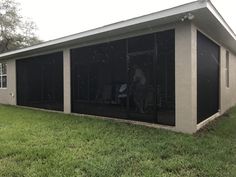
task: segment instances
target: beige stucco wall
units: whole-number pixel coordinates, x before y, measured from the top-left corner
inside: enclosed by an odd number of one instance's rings
[[[236,55],[235,55],[231,52],[229,52],[229,87],[226,86],[226,53],[227,49],[225,47],[221,46],[220,55],[221,56],[220,61],[221,65],[220,66],[220,81],[221,79],[220,86],[220,113],[222,114],[227,110],[236,104]]]
[[[7,64],[7,88],[0,89],[0,103],[3,104],[16,105],[16,75],[15,64],[15,60],[11,59],[11,60],[4,61],[0,61]]]
[[[175,75],[176,84],[175,82],[176,90],[176,130],[187,133],[194,133],[196,130],[196,105],[197,101],[196,100],[196,67],[196,31],[193,25],[189,22],[184,22],[177,25],[175,35]]]
[[[71,113],[71,79],[70,75],[71,77],[70,60],[70,50],[68,49],[64,49],[63,52],[63,65],[64,77],[63,81],[64,85],[64,113]]]

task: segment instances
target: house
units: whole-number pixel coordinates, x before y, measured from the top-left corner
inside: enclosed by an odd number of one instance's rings
[[[0,103],[60,111],[67,113],[73,113],[93,115],[131,121],[135,123],[139,122],[144,124],[192,134],[215,118],[221,115],[236,103],[236,35],[228,25],[210,1],[194,1],[193,2],[169,9],[102,27],[17,50],[0,54]]]

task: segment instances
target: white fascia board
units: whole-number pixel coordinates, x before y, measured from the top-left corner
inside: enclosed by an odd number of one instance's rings
[[[228,32],[233,38],[235,41],[236,39],[236,34],[234,32],[224,19],[220,14],[218,11],[210,1],[207,1],[207,7],[208,9],[215,17],[220,23]]]
[[[126,27],[154,20],[162,19],[163,18],[180,14],[189,12],[207,7],[207,3],[205,2],[194,1],[194,2],[189,3],[172,8],[165,10],[146,15],[123,21],[109,25],[90,30],[72,35],[64,37],[49,41],[36,45],[25,48],[20,49],[13,51],[1,54],[0,55],[0,59],[4,57],[33,50],[46,47],[51,46],[70,41],[89,36],[94,35],[105,32],[111,31],[117,29]]]

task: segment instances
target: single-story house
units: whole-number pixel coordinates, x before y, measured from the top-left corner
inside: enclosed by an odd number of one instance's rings
[[[123,121],[138,122],[149,125],[192,134],[215,118],[221,115],[236,103],[236,35],[209,0],[200,0],[187,4],[102,27],[61,38],[25,48],[0,54],[0,103],[60,111],[67,113],[74,113],[113,118]]]

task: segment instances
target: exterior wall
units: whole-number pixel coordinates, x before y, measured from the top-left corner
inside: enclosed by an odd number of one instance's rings
[[[236,104],[236,55],[229,51],[229,87],[226,86],[226,53],[227,49],[226,48],[221,46],[220,55],[221,56],[220,60],[221,64],[220,69],[220,81],[221,79],[220,86],[220,113],[222,114],[230,108]]]
[[[175,69],[176,105],[176,126],[153,125],[153,127],[163,128],[187,133],[192,133],[196,131],[196,30],[190,22],[181,22],[176,25],[171,24],[163,27],[155,27],[146,31],[139,31],[127,34],[123,36],[119,37],[109,38],[110,41],[133,36],[141,35],[147,33],[162,31],[175,28]],[[9,104],[16,105],[16,77],[15,73],[16,71],[15,60],[7,60],[8,68],[7,74],[8,78],[8,88],[4,90],[0,90],[0,102],[4,104]],[[57,49],[59,50],[63,50],[63,54],[64,84],[64,113],[71,113],[71,98],[70,75],[70,47],[65,49]],[[90,41],[87,45],[98,43],[98,41]],[[107,39],[99,39],[99,43],[106,42]],[[147,123],[138,122],[138,124],[146,125]],[[41,55],[49,52],[39,53],[36,55]],[[15,95],[13,97],[9,94],[13,93]],[[72,48],[76,46],[71,46]]]
[[[219,93],[220,97],[219,104],[219,112],[214,115],[213,115],[204,121],[198,124],[197,125],[197,131],[208,123],[226,112],[227,110],[236,105],[236,58],[236,54],[235,54],[230,51],[224,46],[216,40],[207,34],[202,30],[196,26],[194,24],[193,26],[197,32],[197,30],[198,30],[205,35],[210,39],[220,46],[220,60],[219,58],[220,63],[219,80],[220,78],[219,85]],[[229,87],[226,86],[226,53],[227,49],[229,52]]]
[[[192,133],[196,132],[197,116],[197,105],[196,107],[197,101],[197,83],[196,74],[197,76],[196,67],[196,31],[193,25],[189,22],[185,22],[180,24],[176,28],[176,43],[175,47],[176,54],[175,59],[176,79],[176,127],[177,131],[188,133]]]
[[[176,126],[173,127],[160,125],[150,124],[139,122],[133,122],[135,123],[154,127],[163,128],[188,133],[194,133],[200,128],[208,122],[223,113],[232,106],[236,104],[236,55],[230,52],[230,59],[229,63],[230,69],[230,85],[228,89],[226,86],[226,74],[225,70],[226,62],[226,48],[221,45],[220,64],[220,113],[214,115],[208,119],[206,123],[197,126],[197,51],[197,32],[198,28],[190,22],[181,22],[176,25],[166,25],[166,27],[154,28],[150,31],[144,31],[134,32],[132,36],[153,32],[175,28],[175,65],[176,109]],[[5,104],[16,105],[16,72],[15,59],[6,60],[7,66],[7,89],[0,89],[0,103]],[[57,49],[59,50],[63,50],[64,61],[63,59],[64,67],[64,113],[71,113],[71,99],[70,76],[70,48],[65,49]],[[98,43],[98,41],[90,41],[87,45]],[[131,37],[131,31],[129,35],[121,36],[120,38]],[[118,36],[113,38],[109,38],[110,41],[118,39]],[[107,41],[105,40],[99,39],[99,43]],[[41,55],[45,53],[40,53],[37,55]],[[126,121],[131,122],[133,121],[123,120]],[[48,50],[47,53],[51,53]],[[118,121],[123,121],[119,119]]]
[[[174,26],[175,30],[175,82],[176,94],[175,92],[176,98],[176,126],[170,127],[172,126],[157,125],[152,126],[154,127],[163,128],[176,131],[187,133],[193,133],[197,131],[197,112],[196,108],[197,100],[197,81],[196,74],[197,76],[196,59],[197,56],[196,51],[196,29],[189,21],[187,22],[179,23],[178,25]],[[64,104],[67,108],[70,103],[70,96],[64,96],[64,98],[68,102]],[[69,85],[64,85],[64,88],[68,90]],[[139,122],[138,124],[144,125],[148,123]],[[64,51],[67,57],[70,54],[66,54],[69,51]],[[64,69],[68,70],[68,67],[64,65]],[[72,110],[66,109],[70,112]],[[127,122],[133,122],[132,120]],[[64,84],[67,82],[65,80]]]
[[[16,105],[16,73],[15,64],[15,60],[11,59],[12,60],[2,61],[7,64],[7,88],[0,89],[0,103],[3,104]]]

